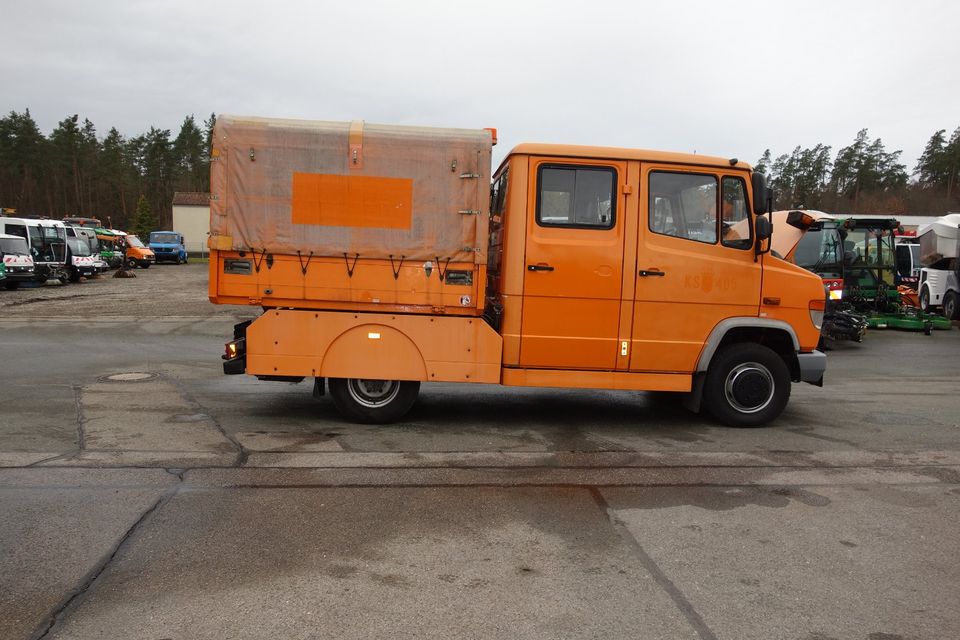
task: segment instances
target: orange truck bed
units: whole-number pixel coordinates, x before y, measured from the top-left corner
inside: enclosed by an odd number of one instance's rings
[[[409,127],[353,123],[301,121],[220,116],[215,125],[211,168],[210,273],[209,296],[212,302],[312,309],[442,313],[477,316],[482,312],[485,275],[492,131]]]

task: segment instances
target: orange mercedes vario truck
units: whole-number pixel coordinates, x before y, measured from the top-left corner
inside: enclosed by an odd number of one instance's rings
[[[465,130],[220,116],[215,124],[212,166],[209,297],[214,303],[262,306],[260,317],[237,325],[224,355],[224,372],[286,382],[314,377],[316,394],[328,389],[339,411],[351,421],[386,422],[399,419],[411,408],[424,381],[679,392],[687,394],[687,405],[731,426],[759,426],[776,419],[788,401],[792,381],[822,385],[826,358],[817,348],[825,300],[820,278],[770,253],[769,193],[762,176],[735,159],[617,148],[522,143],[511,151],[491,177],[491,152],[496,130]]]

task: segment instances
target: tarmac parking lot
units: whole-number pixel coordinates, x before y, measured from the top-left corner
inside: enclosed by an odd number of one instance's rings
[[[673,398],[645,393],[427,384],[403,423],[371,426],[346,423],[327,397],[313,398],[311,385],[268,382],[222,374],[219,357],[234,322],[257,315],[256,307],[217,307],[206,301],[206,264],[138,269],[136,279],[101,278],[77,284],[0,292],[0,627],[0,638],[170,638],[636,638],[856,640],[950,639],[960,637],[960,330],[922,334],[870,332],[863,344],[840,343],[830,351],[826,386],[794,385],[791,403],[776,424],[763,429],[728,429],[686,412]]]

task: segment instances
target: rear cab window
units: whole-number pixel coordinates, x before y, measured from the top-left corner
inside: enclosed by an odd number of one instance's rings
[[[613,168],[569,165],[541,165],[538,170],[536,222],[541,226],[592,229],[612,229],[615,223],[617,171]]]

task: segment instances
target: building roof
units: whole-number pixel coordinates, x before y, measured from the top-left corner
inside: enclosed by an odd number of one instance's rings
[[[175,192],[173,199],[173,206],[209,206],[210,202],[210,194],[205,192]]]

